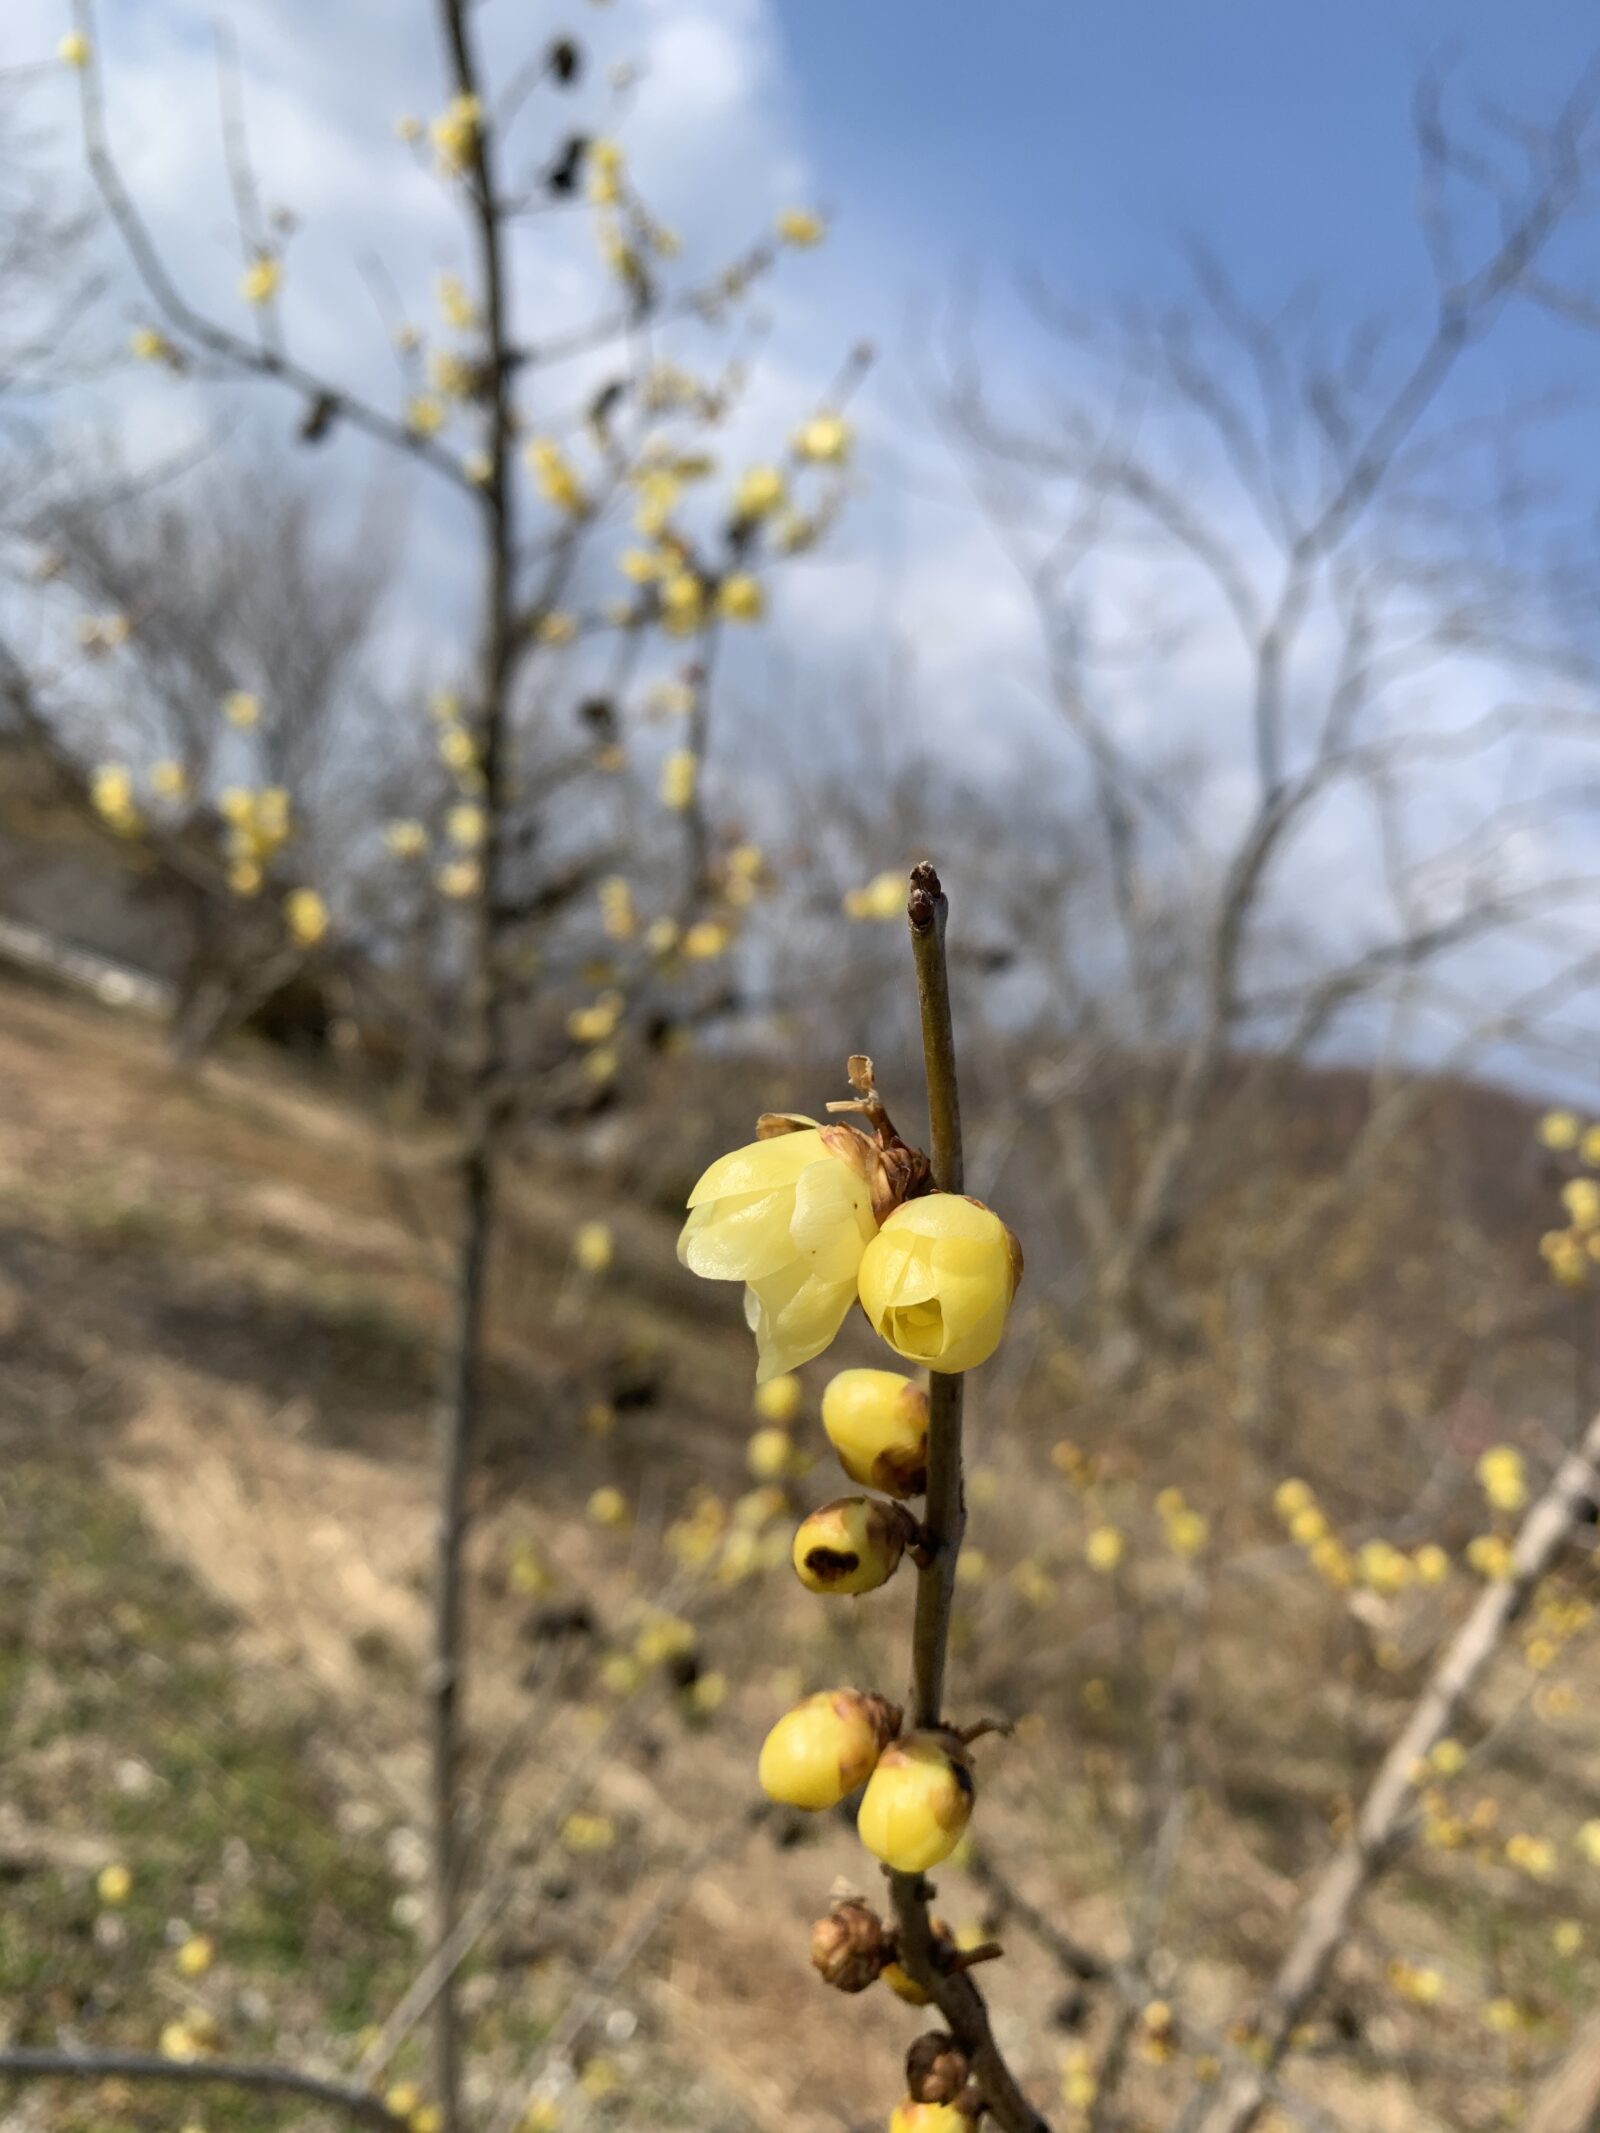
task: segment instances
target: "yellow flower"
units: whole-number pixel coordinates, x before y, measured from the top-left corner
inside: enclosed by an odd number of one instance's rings
[[[1328,1528],[1325,1516],[1316,1504],[1310,1504],[1293,1514],[1288,1523],[1289,1536],[1297,1545],[1309,1549],[1328,1535]]]
[[[413,394],[406,402],[404,417],[405,426],[413,435],[430,439],[441,431],[447,421],[447,410],[442,400],[435,393]]]
[[[443,2115],[439,2106],[432,2104],[422,2106],[412,2113],[408,2121],[408,2133],[441,2133]]]
[[[1274,1493],[1274,1506],[1280,1517],[1287,1521],[1314,1504],[1313,1493],[1308,1484],[1297,1477],[1292,1477],[1279,1484]]]
[[[445,323],[455,331],[466,332],[474,330],[479,322],[479,314],[475,304],[458,276],[447,272],[438,276],[435,283],[435,293],[438,309]]]
[[[853,1497],[838,1499],[809,1513],[796,1531],[790,1556],[796,1573],[808,1590],[822,1594],[856,1596],[878,1589],[894,1574],[904,1550],[907,1534],[907,1515],[875,1498]]]
[[[260,308],[271,302],[281,286],[283,270],[281,260],[274,254],[264,253],[257,256],[246,269],[239,282],[239,292],[244,301]]]
[[[1586,1177],[1569,1179],[1561,1190],[1561,1202],[1573,1225],[1580,1230],[1590,1230],[1600,1226],[1600,1182]]]
[[[92,55],[90,41],[82,31],[71,31],[61,38],[57,47],[57,59],[64,64],[80,70],[88,67]]]
[[[858,1812],[857,1831],[867,1848],[894,1871],[921,1873],[951,1855],[970,1820],[975,1790],[967,1757],[954,1736],[930,1731],[910,1734],[886,1747],[872,1772]]]
[[[465,455],[462,462],[462,471],[466,479],[475,486],[481,487],[488,484],[494,472],[494,463],[487,451],[473,450]]]
[[[396,2083],[386,2092],[383,2100],[386,2107],[395,2118],[406,2119],[420,2106],[421,2100],[419,2092],[412,2083]]]
[[[802,1401],[802,1387],[797,1377],[786,1374],[768,1380],[757,1387],[754,1397],[755,1411],[763,1420],[780,1425],[791,1424],[798,1415]]]
[[[1107,1524],[1099,1526],[1092,1530],[1085,1543],[1085,1559],[1089,1566],[1100,1574],[1108,1575],[1117,1569],[1124,1558],[1126,1547],[1124,1536],[1117,1528]]]
[[[746,522],[759,520],[782,506],[787,496],[786,479],[781,470],[769,465],[758,465],[747,470],[740,480],[734,492],[733,508],[735,520]]]
[[[1577,1145],[1580,1134],[1580,1120],[1569,1110],[1554,1110],[1544,1115],[1539,1122],[1537,1132],[1542,1145],[1555,1152],[1567,1152]]]
[[[1446,1583],[1449,1577],[1451,1565],[1448,1553],[1436,1543],[1425,1543],[1415,1550],[1412,1561],[1415,1574],[1420,1584],[1432,1586]]]
[[[96,1889],[100,1902],[109,1907],[120,1907],[127,1902],[133,1888],[133,1877],[127,1866],[120,1863],[112,1863],[103,1868],[97,1877]]]
[[[264,878],[261,867],[252,860],[236,860],[230,864],[227,875],[228,885],[232,892],[242,897],[253,897],[261,891]]]
[[[91,801],[96,811],[109,826],[121,834],[131,834],[139,828],[139,815],[133,799],[133,780],[130,772],[120,765],[102,765],[94,772],[90,786]]]
[[[625,996],[613,990],[604,993],[588,1007],[574,1010],[568,1015],[566,1025],[569,1036],[576,1042],[584,1044],[604,1043],[614,1034],[625,1008]]]
[[[765,608],[765,595],[760,581],[750,573],[739,571],[722,580],[718,596],[718,612],[724,619],[740,622],[753,622],[761,619]]]
[[[674,811],[684,811],[693,803],[697,780],[697,758],[691,749],[674,749],[665,757],[662,768],[660,796],[663,806]]]
[[[888,870],[878,874],[863,887],[848,891],[841,901],[844,914],[852,920],[886,922],[905,918],[907,898],[906,877],[900,871]]]
[[[863,1252],[859,1272],[859,1297],[870,1324],[896,1353],[938,1372],[961,1372],[984,1362],[998,1345],[1021,1272],[1021,1253],[1013,1236],[990,1208],[962,1195],[936,1193],[906,1202],[891,1213]]]
[[[593,1491],[588,1500],[587,1513],[592,1522],[604,1528],[617,1529],[630,1523],[631,1515],[627,1502],[621,1491],[613,1486],[601,1486]]]
[[[613,140],[602,138],[591,143],[588,152],[588,196],[592,204],[603,206],[613,205],[618,200],[624,163],[622,152]]]
[[[609,1226],[601,1220],[581,1222],[575,1234],[573,1252],[575,1262],[584,1273],[595,1275],[606,1272],[613,1261],[613,1237]]]
[[[1204,1551],[1209,1535],[1208,1521],[1204,1515],[1186,1506],[1173,1514],[1165,1521],[1168,1543],[1176,1555],[1187,1558],[1196,1557]]]
[[[189,1979],[198,1978],[209,1969],[214,1958],[214,1942],[206,1935],[192,1935],[179,1946],[175,1959],[176,1966],[182,1976]]]
[[[680,945],[683,955],[690,960],[713,960],[726,952],[733,939],[732,928],[724,921],[705,919],[696,922],[683,933]]]
[[[390,853],[397,857],[415,857],[426,851],[428,842],[426,828],[420,821],[406,819],[392,822],[384,827],[384,842]]]
[[[792,442],[795,456],[803,461],[819,464],[842,464],[849,459],[854,433],[843,416],[832,413],[822,413],[811,418],[796,434]]]
[[[1579,1829],[1575,1841],[1588,1864],[1600,1868],[1600,1819],[1586,1821]]]
[[[1579,1144],[1579,1154],[1582,1161],[1591,1167],[1600,1166],[1600,1124],[1592,1124],[1584,1129]]]
[[[814,212],[800,209],[788,209],[778,216],[776,226],[779,236],[786,242],[798,248],[808,248],[820,244],[825,234],[826,226],[822,218]]]
[[[1403,1588],[1410,1580],[1412,1568],[1409,1558],[1387,1541],[1377,1537],[1364,1543],[1358,1551],[1357,1560],[1361,1578],[1373,1590],[1381,1594],[1392,1594]]]
[[[714,1670],[698,1676],[689,1689],[688,1698],[691,1709],[699,1716],[710,1716],[726,1702],[728,1691],[727,1677],[719,1671]]]
[[[1565,1958],[1571,1958],[1582,1950],[1584,1943],[1584,1933],[1582,1925],[1576,1920],[1564,1919],[1557,1922],[1552,1931],[1551,1940],[1556,1953]]]
[[[476,804],[464,803],[451,808],[446,817],[446,831],[452,842],[468,849],[476,849],[484,843],[487,826],[487,819],[484,809]]]
[[[429,128],[440,170],[447,175],[459,175],[468,167],[475,153],[481,119],[481,103],[474,95],[456,95]]]
[[[677,1244],[680,1261],[703,1278],[741,1281],[747,1284],[746,1313],[758,1340],[758,1380],[765,1381],[810,1359],[829,1345],[856,1297],[857,1272],[875,1228],[869,1179],[870,1148],[854,1130],[832,1127],[783,1133],[739,1149],[713,1163],[696,1183],[688,1201],[690,1212]]]
[[[285,918],[294,939],[303,946],[312,947],[322,940],[328,931],[329,917],[324,901],[314,889],[302,887],[290,892],[284,899]]]
[[[130,334],[129,349],[136,359],[143,361],[168,361],[173,353],[171,345],[159,330],[148,327],[139,327]]]
[[[659,592],[662,626],[672,635],[688,635],[701,626],[705,611],[704,585],[692,571],[678,570],[664,580]]]
[[[577,623],[574,617],[562,611],[553,610],[544,614],[539,620],[536,634],[540,642],[549,645],[562,645],[572,642],[577,634]]]
[[[883,1699],[848,1687],[813,1694],[784,1715],[770,1730],[759,1754],[758,1779],[768,1797],[782,1804],[813,1811],[823,1811],[837,1805],[869,1776],[881,1753],[898,1729],[899,1713]]]
[[[427,370],[429,381],[435,392],[449,400],[463,400],[470,397],[478,382],[478,376],[471,363],[454,349],[435,349],[428,355]]]
[[[260,698],[252,692],[240,689],[227,692],[222,701],[222,712],[228,723],[241,730],[247,730],[259,724],[262,709]]]
[[[755,1480],[774,1481],[789,1473],[794,1454],[793,1442],[786,1430],[778,1425],[769,1425],[753,1432],[747,1440],[745,1464]]]
[[[575,1853],[595,1853],[609,1849],[615,1843],[616,1833],[615,1825],[607,1815],[573,1811],[561,1824],[561,1840],[567,1849]]]
[[[631,939],[638,928],[631,889],[626,879],[620,876],[610,876],[600,882],[597,893],[604,933],[609,939],[623,941]]]
[[[903,1374],[883,1370],[853,1369],[835,1374],[824,1391],[821,1410],[824,1430],[846,1474],[854,1481],[899,1499],[920,1494],[926,1484],[928,1394]]]
[[[435,882],[441,894],[452,900],[465,900],[476,894],[481,882],[481,870],[474,861],[463,859],[449,862],[438,869]]]
[[[1436,1743],[1428,1759],[1433,1771],[1444,1778],[1458,1774],[1466,1763],[1466,1751],[1460,1742],[1447,1736]]]
[[[162,798],[181,799],[188,793],[189,781],[187,772],[182,763],[169,759],[156,762],[151,768],[150,781],[152,790]]]
[[[573,515],[581,514],[586,508],[585,492],[573,467],[559,446],[549,438],[534,438],[526,447],[525,457],[540,494],[554,507]]]
[[[918,2102],[907,2098],[896,2106],[889,2121],[889,2133],[970,2133],[972,2119],[954,2104]]]
[[[1486,1449],[1477,1462],[1476,1475],[1487,1501],[1493,1509],[1512,1514],[1523,1508],[1527,1499],[1525,1468],[1521,1453],[1513,1446],[1501,1445]]]

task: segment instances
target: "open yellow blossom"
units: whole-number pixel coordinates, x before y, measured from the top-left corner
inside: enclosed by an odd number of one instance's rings
[[[754,622],[761,619],[765,611],[765,593],[760,581],[749,572],[736,572],[722,580],[718,595],[718,613],[726,620],[740,622]]]
[[[770,465],[761,464],[750,468],[741,477],[734,492],[733,511],[736,520],[747,522],[762,519],[783,505],[787,497],[787,484],[783,471]]]
[[[971,1818],[975,1789],[967,1756],[953,1735],[927,1730],[910,1734],[886,1747],[874,1768],[858,1810],[857,1832],[868,1849],[893,1871],[922,1873],[951,1855]]]
[[[798,248],[808,248],[821,243],[826,231],[826,225],[821,216],[812,211],[790,208],[778,216],[776,225],[778,233],[785,242]]]
[[[89,66],[92,54],[90,40],[82,31],[70,31],[62,37],[57,46],[57,55],[59,62],[80,70]]]
[[[303,946],[314,946],[324,938],[329,928],[329,915],[322,897],[312,888],[302,887],[291,891],[284,899],[285,920],[294,939]]]
[[[923,1388],[898,1372],[854,1368],[834,1375],[823,1393],[822,1426],[844,1470],[851,1479],[900,1499],[920,1493],[925,1486],[929,1401]]]
[[[869,1178],[870,1150],[860,1134],[835,1127],[788,1132],[750,1144],[715,1161],[695,1183],[677,1249],[681,1262],[703,1278],[743,1281],[747,1286],[746,1313],[758,1340],[758,1381],[764,1382],[812,1358],[829,1345],[854,1302],[861,1257],[876,1229]]]
[[[887,870],[875,876],[863,887],[848,891],[841,901],[844,914],[852,920],[886,922],[904,919],[906,906],[906,877],[902,870]]]
[[[852,427],[843,416],[833,413],[822,413],[811,418],[796,434],[793,440],[793,449],[797,458],[810,463],[841,465],[849,459],[853,438]]]
[[[239,292],[244,301],[260,308],[271,302],[281,286],[283,271],[281,259],[276,254],[264,253],[257,256],[246,269],[239,282]]]
[[[697,780],[697,758],[691,749],[674,749],[663,760],[660,789],[662,805],[673,811],[684,811],[693,803]]]
[[[1022,1270],[1020,1247],[999,1217],[977,1200],[955,1194],[935,1193],[904,1203],[889,1214],[861,1257],[859,1275],[860,1300],[870,1324],[895,1352],[936,1372],[961,1372],[983,1363],[997,1348]]]
[[[476,152],[482,113],[480,101],[476,96],[463,94],[453,97],[442,113],[432,122],[429,130],[440,170],[446,175],[459,175],[468,168]]]

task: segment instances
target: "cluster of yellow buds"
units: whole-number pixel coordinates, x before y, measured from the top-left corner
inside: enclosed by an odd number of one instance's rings
[[[481,102],[475,95],[457,94],[431,123],[429,131],[441,175],[458,177],[468,168],[476,151],[482,118]]]
[[[1561,1286],[1575,1289],[1584,1285],[1593,1264],[1600,1259],[1600,1181],[1580,1175],[1566,1179],[1560,1196],[1567,1226],[1547,1231],[1540,1239],[1539,1252],[1554,1278]],[[1570,1155],[1589,1168],[1600,1168],[1600,1122],[1586,1124],[1570,1109],[1549,1112],[1539,1122],[1538,1137],[1542,1145],[1555,1155]]]
[[[1313,1570],[1336,1590],[1348,1590],[1357,1580],[1357,1565],[1339,1538],[1333,1532],[1309,1484],[1299,1477],[1292,1477],[1279,1484],[1274,1493],[1274,1507],[1291,1540],[1302,1549]]]
[[[1477,1461],[1476,1475],[1490,1509],[1509,1515],[1520,1511],[1526,1506],[1527,1492],[1525,1465],[1521,1452],[1514,1447],[1502,1444],[1488,1448]]]
[[[282,787],[260,788],[228,787],[219,796],[218,807],[227,831],[225,842],[229,887],[240,896],[254,896],[261,889],[267,868],[292,835],[289,793]]]
[[[555,508],[574,516],[582,514],[587,508],[587,499],[580,478],[560,446],[549,438],[534,438],[526,447],[527,462],[541,496]]]

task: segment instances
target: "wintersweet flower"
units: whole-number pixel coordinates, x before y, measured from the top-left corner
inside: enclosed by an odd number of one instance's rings
[[[915,1525],[899,1507],[874,1498],[852,1497],[836,1500],[810,1513],[797,1529],[792,1546],[792,1565],[806,1589],[822,1594],[856,1596],[878,1589],[894,1574]]]
[[[837,1374],[824,1390],[821,1410],[823,1427],[844,1471],[852,1480],[900,1499],[921,1493],[926,1484],[928,1397],[922,1387],[897,1372],[854,1368]]]
[[[849,1687],[816,1693],[785,1714],[768,1733],[760,1754],[758,1776],[763,1791],[776,1802],[811,1811],[823,1811],[836,1805],[872,1774],[875,1763],[898,1730],[901,1713],[884,1699]]]
[[[86,34],[80,31],[70,31],[61,38],[57,47],[57,59],[65,65],[81,70],[88,66],[92,55],[90,41]]]
[[[812,211],[799,209],[789,209],[778,215],[776,227],[781,238],[790,245],[799,248],[810,248],[822,242],[827,226],[821,216]]]
[[[314,889],[302,887],[290,892],[284,899],[284,916],[291,934],[299,944],[308,947],[314,946],[325,937],[329,924],[329,915],[324,901]]]
[[[966,1754],[954,1735],[936,1731],[913,1732],[885,1748],[875,1766],[858,1810],[857,1831],[867,1848],[894,1871],[920,1874],[945,1859],[955,1849],[970,1819],[976,1790]]]
[[[871,1145],[854,1128],[808,1124],[798,1130],[779,1130],[719,1159],[704,1172],[689,1195],[689,1214],[678,1241],[681,1263],[703,1278],[745,1282],[746,1313],[758,1340],[758,1383],[788,1371],[827,1348],[856,1298],[858,1269],[875,1228]]]
[[[971,2117],[954,2104],[919,2102],[908,2099],[896,2106],[889,2121],[889,2133],[968,2133],[972,2123]]]
[[[754,622],[760,620],[765,610],[765,594],[760,581],[750,573],[740,572],[731,575],[722,581],[718,595],[717,610],[723,619],[738,622]]]
[[[849,459],[853,438],[851,426],[843,416],[831,413],[822,413],[811,418],[796,434],[793,440],[793,449],[797,458],[810,463],[841,465]]]
[[[663,760],[660,789],[662,804],[672,811],[684,811],[693,803],[697,780],[697,758],[691,749],[674,749]]]
[[[258,307],[267,305],[276,295],[281,284],[283,271],[281,260],[275,254],[263,253],[254,258],[241,277],[239,286],[240,294],[245,302]]]
[[[733,505],[735,519],[748,522],[761,519],[780,507],[787,498],[787,483],[781,470],[769,465],[758,465],[746,470],[735,489]]]
[[[261,716],[261,705],[259,697],[252,692],[236,688],[225,695],[222,702],[223,713],[228,723],[241,730],[248,730],[258,724]]]
[[[1020,1246],[998,1216],[977,1200],[954,1194],[934,1193],[905,1203],[890,1213],[862,1255],[859,1271],[859,1297],[871,1325],[895,1352],[938,1373],[962,1372],[984,1362],[997,1348],[1022,1269]]]

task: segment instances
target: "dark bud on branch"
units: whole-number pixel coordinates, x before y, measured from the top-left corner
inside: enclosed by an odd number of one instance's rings
[[[575,133],[567,138],[545,175],[544,182],[547,193],[556,198],[571,197],[578,189],[590,143],[587,135]]]
[[[954,2037],[944,2032],[932,2031],[918,2037],[909,2048],[906,2060],[907,2089],[914,2102],[933,2104],[954,2104],[962,2095],[970,2078],[971,2066],[967,2053]]]
[[[837,1904],[828,1916],[818,1921],[811,1932],[810,1962],[827,1984],[846,1993],[858,1993],[874,1983],[893,1956],[894,1938],[879,1916],[865,1903],[853,1899]]]
[[[562,37],[554,40],[549,49],[548,62],[554,81],[563,86],[571,85],[578,77],[582,66],[582,50],[572,38]]]

